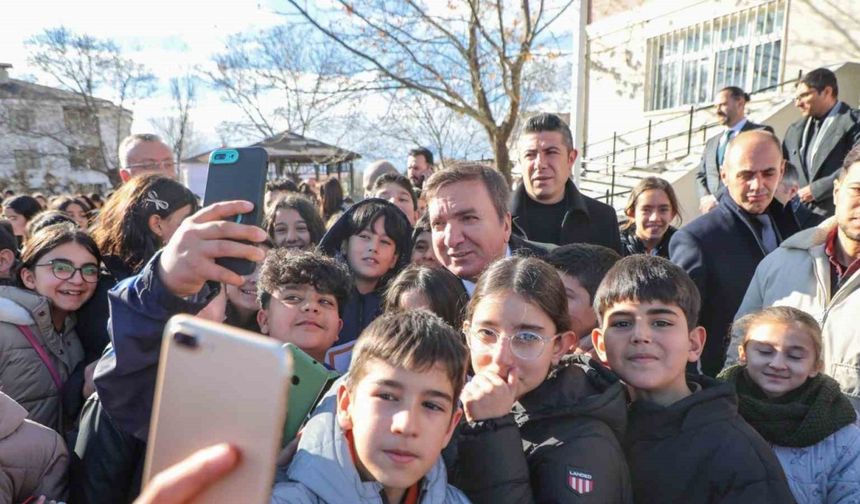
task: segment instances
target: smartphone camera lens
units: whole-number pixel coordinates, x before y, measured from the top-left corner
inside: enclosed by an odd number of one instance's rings
[[[187,347],[192,349],[196,349],[199,344],[197,337],[195,336],[177,332],[174,335],[174,341],[181,346]]]
[[[222,153],[218,153],[220,154],[216,154],[215,157],[216,160],[224,160],[226,157],[226,155]]]

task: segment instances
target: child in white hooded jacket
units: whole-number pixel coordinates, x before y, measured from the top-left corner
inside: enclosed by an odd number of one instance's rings
[[[718,377],[735,385],[739,400],[738,410],[742,417],[771,444],[785,472],[791,490],[799,504],[818,503],[860,503],[860,428],[855,424],[856,414],[849,400],[841,393],[838,382],[821,372],[822,364],[821,356],[822,342],[821,331],[815,319],[803,311],[789,307],[773,307],[741,317],[732,327],[733,336],[742,342],[738,348],[740,365],[727,368]]]

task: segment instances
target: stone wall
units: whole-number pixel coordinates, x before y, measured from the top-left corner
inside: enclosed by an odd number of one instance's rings
[[[86,133],[84,128],[67,127],[62,107],[82,107],[81,101],[73,99],[34,100],[2,99],[0,103],[0,185],[7,185],[11,179],[17,186],[26,178],[30,190],[59,191],[98,187],[107,188],[110,184],[107,176],[102,168],[103,161],[94,165],[95,169],[73,168],[69,147],[84,149],[89,148],[97,153],[98,139],[94,133]],[[117,146],[120,140],[129,134],[132,118],[131,111],[121,111],[115,106],[102,106],[99,110],[99,122],[101,134],[108,156],[108,166],[114,170]],[[16,163],[15,151],[35,151],[38,166],[24,177]],[[29,111],[30,126],[15,123],[14,116],[16,110]]]

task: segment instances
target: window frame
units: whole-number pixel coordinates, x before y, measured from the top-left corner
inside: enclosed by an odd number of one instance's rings
[[[24,172],[31,173],[39,171],[41,168],[40,157],[39,152],[32,149],[17,149],[13,151],[13,155],[15,164],[15,168],[17,172]],[[27,166],[21,166],[23,165],[29,165]]]
[[[646,40],[646,57],[647,65],[644,112],[660,112],[712,103],[717,91],[726,86],[735,85],[752,92],[775,85],[783,80],[785,46],[789,0],[772,0],[699,22],[695,24],[650,37]]]

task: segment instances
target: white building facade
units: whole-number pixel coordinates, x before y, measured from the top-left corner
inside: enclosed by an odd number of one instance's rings
[[[739,86],[754,95],[746,113],[755,121],[771,125],[780,138],[791,123],[801,117],[793,106],[794,84],[800,74],[824,66],[835,71],[839,80],[839,98],[855,108],[860,102],[860,14],[856,0],[613,0],[590,0],[587,26],[585,120],[583,135],[577,142],[585,147],[585,178],[590,171],[606,173],[614,166],[616,181],[622,178],[619,172],[644,169],[666,174],[679,191],[692,190],[690,169],[708,137],[718,134],[711,106],[717,91],[726,86]],[[684,195],[691,215],[695,214],[695,197],[693,192]],[[599,193],[603,186],[595,186],[593,192]]]

